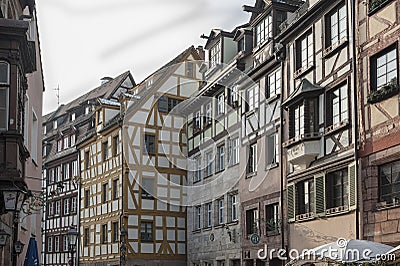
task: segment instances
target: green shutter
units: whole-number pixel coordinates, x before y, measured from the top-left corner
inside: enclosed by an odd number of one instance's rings
[[[322,217],[326,215],[326,210],[325,181],[325,175],[323,174],[319,174],[315,176],[314,175],[315,189],[315,212],[317,217]]]
[[[357,207],[357,179],[356,162],[352,163],[348,166],[349,194],[349,209],[352,210],[356,209]]]
[[[287,212],[288,222],[292,222],[295,221],[295,186],[294,184],[291,184],[287,185]]]

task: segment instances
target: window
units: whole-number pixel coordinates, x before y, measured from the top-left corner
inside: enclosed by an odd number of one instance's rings
[[[141,241],[145,242],[149,242],[153,241],[153,222],[148,222],[142,221],[140,227],[140,233]]]
[[[252,209],[246,211],[246,232],[248,236],[258,233],[258,209]]]
[[[118,184],[118,180],[116,179],[114,180],[113,181],[112,185],[113,189],[112,187],[113,195],[113,200],[117,200],[119,195]]]
[[[276,132],[268,136],[267,137],[267,151],[266,153],[267,165],[273,165],[279,163],[279,136],[278,132]]]
[[[193,78],[194,76],[194,66],[193,62],[186,62],[186,76],[190,78]]]
[[[114,138],[113,136],[113,156],[115,157],[119,152],[119,136],[115,136]]]
[[[194,178],[194,182],[197,182],[201,180],[201,166],[202,168],[201,161],[201,157],[199,156],[194,159],[195,161]]]
[[[63,238],[63,251],[68,251],[68,244],[69,244],[68,240],[68,236],[66,235],[64,235]]]
[[[4,131],[8,130],[9,112],[8,114],[9,108],[9,87],[8,89],[10,77],[9,71],[10,73],[9,63],[5,62],[0,62],[0,119],[0,130],[4,130]]]
[[[48,216],[50,216],[54,215],[54,202],[50,202],[48,205]]]
[[[296,186],[297,198],[296,204],[297,202],[297,211],[296,213],[300,214],[304,214],[313,213],[314,211],[314,180],[309,180],[298,183]]]
[[[60,138],[57,142],[57,152],[63,151],[62,150],[62,141]]]
[[[281,92],[281,72],[279,68],[272,73],[268,75],[267,80],[267,85],[268,83],[267,89],[267,93],[266,97],[269,98],[273,97],[280,94]]]
[[[76,136],[74,132],[72,135],[71,133],[70,140],[70,145],[71,147],[75,146],[76,140]]]
[[[279,204],[277,203],[275,204],[267,205],[266,208],[266,230],[267,234],[271,232],[277,232],[279,228]]]
[[[85,160],[85,168],[88,169],[89,169],[91,165],[90,160],[89,151],[86,151],[85,154],[84,158]]]
[[[55,183],[54,182],[54,169],[53,168],[48,170],[49,172],[49,184]]]
[[[194,228],[197,230],[201,228],[201,206],[196,206],[195,209],[194,217],[195,225],[194,223]]]
[[[381,89],[382,87],[386,85],[393,80],[397,83],[398,74],[397,45],[395,45],[388,48],[376,55],[371,58],[371,90],[374,91]]]
[[[119,236],[118,238],[119,233],[118,229],[119,227],[119,223],[117,222],[113,222],[112,225],[112,242],[118,242]]]
[[[247,108],[246,112],[254,111],[255,107],[255,100],[256,102],[255,95],[255,89],[253,88],[247,90],[247,102],[246,104]]]
[[[84,228],[84,237],[83,242],[84,246],[89,246],[89,241],[90,243],[89,239],[90,235],[89,234],[89,228]]]
[[[108,142],[103,142],[102,145],[102,155],[103,161],[106,161],[108,158]]]
[[[213,166],[213,156],[212,152],[208,152],[207,154],[206,152],[205,159],[206,168],[205,171],[205,177],[208,177],[212,175],[213,174],[212,170]]]
[[[102,195],[103,203],[106,203],[109,199],[108,194],[109,196],[109,186],[108,181],[106,184],[105,182],[102,186]]]
[[[63,165],[63,180],[66,180],[70,178],[70,164],[68,163],[64,164]]]
[[[55,173],[55,182],[60,182],[61,180],[61,166],[58,166],[54,169],[56,170]]]
[[[326,45],[327,48],[336,44],[340,42],[339,41],[347,36],[347,16],[346,7],[347,6],[343,5],[338,8],[337,8],[329,15],[327,17],[326,25],[328,29],[326,30],[327,34]]]
[[[102,125],[103,119],[103,113],[101,109],[97,111],[97,116],[99,126],[101,123]]]
[[[257,171],[257,143],[254,143],[249,146],[249,154],[247,166],[247,173],[253,173]]]
[[[212,203],[208,203],[205,205],[206,211],[206,225],[207,227],[211,227],[212,225]]]
[[[59,252],[60,244],[60,236],[55,236],[54,239],[54,250],[55,252]]]
[[[229,141],[229,150],[230,166],[235,165],[239,163],[239,138],[234,138]]]
[[[221,42],[217,42],[210,50],[210,67],[212,67],[216,66],[216,65],[221,63]]]
[[[85,109],[85,115],[89,114],[90,110],[90,106],[86,106]]]
[[[212,122],[212,103],[208,103],[206,106],[206,124],[211,124]]]
[[[238,105],[239,96],[238,87],[237,85],[236,85],[232,87],[230,97],[230,103],[232,106],[232,107],[236,108]]]
[[[148,198],[152,199],[154,194],[154,179],[150,178],[142,178],[142,198]]]
[[[272,38],[272,17],[273,16],[269,15],[263,19],[260,23],[256,25],[255,31],[256,39],[256,44],[257,46],[264,42],[265,41],[269,41],[270,38]]]
[[[58,123],[56,119],[54,122],[53,120],[53,129],[57,129],[58,127]]]
[[[72,164],[72,173],[74,177],[78,176],[78,163],[77,161],[73,161]]]
[[[348,95],[347,84],[328,93],[328,100],[329,102],[327,106],[329,108],[327,118],[327,122],[329,126],[334,125],[336,125],[347,120],[348,120]]]
[[[102,241],[100,241],[104,244],[108,242],[108,228],[107,224],[103,224],[102,227],[101,233],[102,239],[101,237]]]
[[[31,156],[33,161],[37,162],[38,160],[38,134],[39,130],[38,119],[33,109],[32,110],[32,119],[31,138]],[[23,130],[28,131],[28,127],[27,127]],[[27,119],[27,117],[24,118]]]
[[[216,202],[218,202],[218,224],[223,224],[224,222],[224,199],[220,199]]]
[[[200,111],[197,111],[195,115],[194,122],[194,129],[200,129],[201,127],[201,115]]]
[[[303,37],[296,41],[296,69],[301,70],[299,69],[304,70],[312,66],[313,66],[313,56],[314,52],[313,43],[313,35],[311,31],[307,33],[306,33]]]
[[[303,104],[296,106],[294,109],[294,131],[291,137],[302,137],[304,134],[304,128],[305,130],[304,123],[304,105]]]
[[[69,214],[70,204],[70,199],[64,199],[63,202],[64,203],[63,206],[64,204],[63,208],[64,206],[63,211],[64,215],[65,215]]]
[[[76,213],[77,211],[77,199],[76,197],[72,197],[71,200],[71,211],[72,213]]]
[[[348,172],[347,168],[327,174],[326,181],[326,192],[327,208],[332,208],[344,206],[348,206],[349,202],[348,203],[349,194],[348,196],[349,191]]]
[[[220,94],[218,97],[218,110],[217,108],[218,112],[217,111],[218,115],[224,114],[225,110],[225,98],[224,94]]]
[[[396,203],[396,204],[400,203],[400,161],[396,161],[391,163],[386,164],[379,167],[379,201],[389,203]]]
[[[61,200],[59,200],[55,202],[55,215],[60,215],[61,207]]]
[[[72,113],[70,117],[71,119],[71,121],[75,121],[76,117],[76,114],[74,113]]]
[[[183,101],[178,99],[168,97],[168,112],[170,112]]]
[[[230,216],[231,222],[239,220],[238,219],[238,195],[236,194],[234,194],[229,196],[230,207]]]
[[[217,171],[223,171],[225,168],[225,147],[226,146],[222,145],[218,147],[217,148]]]
[[[90,204],[90,192],[89,190],[85,190],[85,195],[84,193],[85,197],[85,201],[84,199],[85,204],[85,208],[88,208]]]
[[[48,237],[47,240],[47,250],[48,252],[52,252],[53,250],[53,237]]]
[[[150,155],[154,155],[155,153],[155,137],[156,136],[152,135],[145,134],[145,148],[144,152]]]
[[[63,148],[66,149],[69,147],[69,138],[70,137],[66,136],[63,138]]]

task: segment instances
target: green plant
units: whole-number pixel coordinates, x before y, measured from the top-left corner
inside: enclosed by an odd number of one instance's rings
[[[368,103],[373,104],[381,101],[397,94],[399,90],[399,86],[396,78],[394,78],[388,83],[379,89],[370,93],[367,98]]]

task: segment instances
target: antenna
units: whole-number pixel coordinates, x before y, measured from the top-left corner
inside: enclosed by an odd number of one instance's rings
[[[58,87],[52,90],[58,91],[56,92],[57,102],[58,107],[60,104],[60,89],[58,84]]]

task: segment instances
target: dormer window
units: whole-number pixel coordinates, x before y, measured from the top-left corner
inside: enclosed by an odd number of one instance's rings
[[[76,115],[77,114],[73,113],[71,115],[71,121],[75,121],[76,117]]]
[[[270,15],[266,16],[261,22],[256,25],[255,30],[255,34],[256,46],[260,45],[261,44],[265,41],[269,41],[270,38],[272,38],[272,16]]]
[[[58,128],[58,124],[56,119],[54,122],[53,120],[53,128],[54,130]]]
[[[210,50],[210,67],[212,67],[216,66],[216,65],[221,63],[221,43],[219,40]]]

